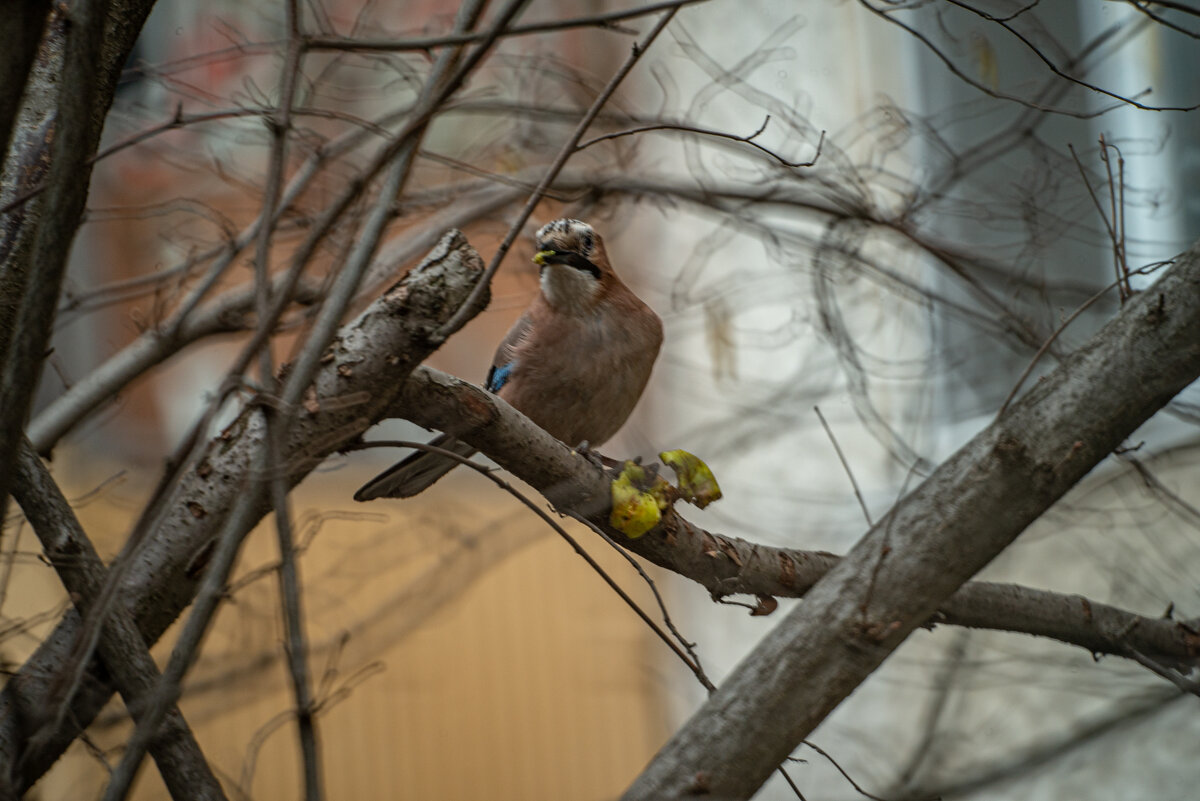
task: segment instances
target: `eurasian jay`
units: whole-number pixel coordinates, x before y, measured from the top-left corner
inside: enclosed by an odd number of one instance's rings
[[[524,314],[515,323],[497,349],[486,382],[486,388],[515,407],[543,429],[568,445],[604,443],[624,424],[642,393],[663,339],[660,318],[619,279],[610,264],[603,241],[587,223],[572,219],[560,219],[543,226],[536,235],[537,253],[533,261],[540,266],[540,290]],[[353,497],[360,502],[382,497],[411,497],[426,489],[458,464],[447,457],[419,450],[366,483]],[[444,433],[430,443],[467,457],[477,452],[471,446]]]

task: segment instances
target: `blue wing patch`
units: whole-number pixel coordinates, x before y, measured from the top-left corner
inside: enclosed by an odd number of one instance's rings
[[[487,378],[486,385],[486,389],[494,393],[499,391],[507,382],[510,377],[516,362],[514,361],[503,365],[490,368]]]

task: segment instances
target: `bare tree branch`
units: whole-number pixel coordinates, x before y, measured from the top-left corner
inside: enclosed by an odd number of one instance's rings
[[[86,200],[89,172],[87,161],[94,152],[115,90],[117,77],[153,4],[153,0],[97,0],[60,8],[51,16],[39,54],[25,79],[22,103],[11,138],[13,145],[4,152],[2,202],[46,177],[50,189],[39,206],[7,217],[0,228],[0,397],[5,413],[0,421],[0,463],[12,464],[44,358],[67,255]],[[9,472],[0,470],[0,520],[6,507]],[[12,40],[5,40],[5,47],[20,47]]]
[[[5,47],[0,48],[0,154],[7,153],[21,98],[45,25],[50,4],[48,0],[17,0],[7,5],[6,13],[0,16],[0,42],[5,42]]]
[[[996,421],[940,466],[922,485],[900,501],[743,661],[705,705],[670,740],[625,795],[626,799],[686,798],[698,773],[703,772],[715,797],[748,798],[800,742],[933,611],[1146,420],[1200,374],[1200,242],[1148,290],[1124,306],[1124,311]]]
[[[1161,111],[1193,111],[1199,106],[1151,106],[1140,103],[1131,97],[1121,95],[1077,77],[1054,63],[1043,51],[1040,47],[1009,23],[1009,18],[995,16],[960,0],[945,0],[948,2],[999,26],[1009,33],[1020,42],[1055,75],[1062,79],[1107,96],[1142,110]]]
[[[62,436],[99,407],[112,399],[138,377],[196,342],[218,335],[248,330],[253,327],[252,311],[255,300],[255,288],[249,286],[229,291],[193,312],[187,317],[147,331],[74,384],[32,420],[28,428],[28,436],[38,453],[48,453]],[[305,305],[314,303],[321,295],[320,287],[313,282],[301,282],[295,293],[295,302]],[[277,290],[283,287],[283,275],[272,280]]]
[[[1142,105],[1135,98],[1147,94],[1148,90],[1132,96],[1119,95],[1070,77],[1071,64],[1061,69],[1050,62],[1039,51],[1038,56],[1050,67],[1053,74],[1067,84],[1081,85],[1117,99],[1116,104],[1094,112],[1081,112],[1045,105],[1039,101],[1031,101],[1021,95],[999,91],[969,76],[930,38],[915,27],[898,19],[894,13],[898,10],[906,10],[902,7],[889,9],[874,5],[867,0],[859,0],[860,4],[878,17],[902,29],[929,49],[953,75],[980,92],[994,98],[1012,102],[1025,106],[1031,110],[1084,119],[1094,118],[1107,113],[1116,107],[1127,105],[1146,110],[1174,110],[1183,111],[1192,110],[1196,106],[1160,108]],[[994,18],[997,24],[1005,25],[1002,18]]]
[[[928,781],[910,789],[896,801],[926,801],[932,798],[950,799],[965,798],[995,785],[1020,778],[1027,779],[1059,761],[1078,754],[1083,749],[1108,735],[1142,724],[1148,719],[1178,705],[1186,696],[1171,688],[1158,691],[1139,698],[1121,700],[1113,703],[1111,709],[1065,734],[1022,749],[1012,756],[1000,759],[971,776],[938,781]]]
[[[1154,13],[1151,9],[1152,6],[1160,6],[1193,14],[1197,14],[1197,10],[1179,3],[1166,3],[1159,0],[1125,0],[1125,2],[1155,22],[1194,39],[1200,38],[1200,34],[1168,19],[1162,15]]]
[[[324,796],[324,779],[310,675],[308,644],[300,586],[301,582],[292,533],[292,520],[283,460],[284,443],[289,416],[264,405],[263,411],[266,429],[264,435],[265,460],[269,479],[268,493],[274,517],[280,554],[280,603],[285,631],[285,648],[294,697],[306,801],[320,801]],[[298,0],[287,0],[285,7],[288,42],[279,78],[279,106],[269,118],[272,139],[267,179],[262,202],[261,218],[268,221],[275,218],[284,178],[297,82],[303,68],[302,25]],[[270,264],[273,225],[261,225],[255,255],[255,308],[259,319],[265,322],[270,316],[272,286]],[[278,390],[272,349],[266,346],[260,353],[260,377],[273,395]]]
[[[405,289],[424,275],[420,269],[347,328],[330,364],[323,366],[309,406],[320,411],[301,420],[303,430],[292,438],[288,463],[292,482],[314,465],[326,453],[353,439],[378,417],[400,413],[422,424],[442,427],[476,445],[543,492],[557,506],[604,519],[608,501],[607,479],[592,464],[545,434],[493,396],[473,386],[421,367],[404,385],[396,401],[380,402],[378,392],[397,392],[390,354],[409,353],[410,347],[389,342],[389,334],[361,332],[364,325],[379,322],[375,308],[418,293]],[[202,461],[176,493],[171,525],[145,548],[145,573],[137,576],[129,598],[144,635],[154,638],[187,600],[205,561],[216,520],[228,510],[245,469],[246,449],[259,427],[255,413],[247,412],[216,441],[226,444]],[[1154,621],[1072,596],[1041,593],[1005,585],[974,583],[962,587],[931,620],[1052,635],[1098,652],[1122,653],[1128,647],[1166,659],[1186,660],[1196,655],[1195,631],[1175,621]],[[717,595],[739,592],[780,595],[801,593],[839,561],[832,555],[770,549],[702,531],[671,514],[661,533],[622,543],[655,562],[697,579]],[[1183,313],[1181,294],[1168,291],[1195,265],[1190,256],[1122,313],[1116,329],[1162,327],[1176,333]],[[0,696],[0,747],[13,748],[13,703],[29,703],[30,682],[16,680]],[[76,623],[68,620],[20,672],[31,675],[57,663]],[[104,689],[90,690],[74,706],[77,720],[88,721],[106,697]],[[1000,422],[1004,425],[1045,397],[1044,383]],[[1129,379],[1164,403],[1167,396],[1161,382],[1142,381],[1130,367]],[[1176,354],[1173,360],[1161,359],[1156,366],[1165,372],[1194,351],[1163,346],[1158,350]],[[1104,343],[1096,343],[1074,360],[1096,361]],[[1083,473],[1075,462],[1085,455],[1068,450],[1062,466]],[[424,287],[426,304],[442,290],[431,280]],[[448,317],[453,304],[439,298],[438,305]],[[446,242],[432,262],[447,259]],[[69,731],[54,742],[66,744]],[[1163,309],[1155,305],[1161,292]]]
[[[433,349],[427,340],[458,308],[482,273],[482,263],[460,233],[447,234],[425,261],[344,328],[329,350],[333,357],[320,364],[302,416],[297,418],[288,438],[285,459],[289,483],[293,486],[333,451],[351,441],[382,416],[400,387],[404,376]],[[249,405],[229,427],[210,442],[205,456],[189,470],[164,504],[165,516],[137,554],[137,569],[126,576],[119,602],[136,621],[143,638],[153,643],[192,599],[212,557],[215,537],[225,523],[248,482],[251,454],[259,452],[263,429],[261,411]],[[102,674],[94,673],[76,695],[63,726],[40,752],[20,758],[34,712],[52,704],[53,678],[67,660],[82,627],[79,618],[65,618],[0,693],[0,764],[23,766],[13,783],[18,789],[30,786],[97,713],[112,691]],[[269,508],[264,503],[257,508],[260,518]]]
[[[100,597],[106,570],[68,502],[26,440],[19,452],[14,495],[38,535],[50,564],[55,568],[74,603],[79,617],[87,617]],[[171,706],[150,748],[161,775],[173,799],[199,799],[217,801],[226,798],[190,728],[177,707]],[[101,628],[98,649],[105,670],[111,676],[133,718],[139,720],[145,709],[145,703],[158,677],[158,670],[134,621],[124,609],[116,609]],[[39,742],[29,742],[30,752],[38,751]],[[43,730],[52,735],[53,728]]]
[[[73,88],[56,93],[56,105],[49,131],[47,189],[44,206],[51,211],[40,220],[27,251],[10,250],[1,268],[5,277],[5,294],[15,300],[20,295],[12,330],[19,335],[0,337],[0,409],[6,410],[0,420],[0,464],[13,464],[45,360],[67,258],[87,198],[87,159],[95,149],[99,130],[92,115],[106,111],[108,105],[96,77],[103,39],[108,0],[79,0],[67,10],[63,7],[55,26],[60,32],[50,37],[62,48],[62,83]],[[0,471],[0,520],[5,516],[10,475],[8,470]],[[0,327],[10,319],[5,311]],[[48,45],[43,54],[52,52]]]
[[[1064,151],[1045,122],[1061,115],[1087,118],[1143,99],[1118,94],[1092,70],[1156,22],[1171,28],[1183,4],[1138,1],[1073,54],[1035,1],[998,16],[957,0],[953,8],[860,0],[860,4],[932,49],[951,71],[989,97],[922,116],[887,100],[827,142],[797,104],[796,83],[768,91],[761,72],[802,24],[797,16],[731,61],[675,25],[676,44],[709,83],[679,112],[669,71],[654,73],[663,97],[657,115],[613,109],[614,91],[679,8],[700,0],[659,0],[631,9],[515,26],[527,0],[501,0],[486,30],[474,30],[487,0],[465,0],[450,34],[382,40],[369,32],[374,0],[346,28],[317,6],[284,0],[288,38],[261,44],[230,28],[231,48],[137,70],[183,100],[95,156],[117,75],[154,0],[16,0],[25,13],[0,21],[0,41],[45,30],[44,47],[0,54],[0,135],[8,145],[0,190],[0,465],[16,452],[22,472],[0,470],[0,520],[11,481],[40,535],[67,533],[46,550],[88,555],[78,614],[63,604],[49,614],[67,616],[0,693],[0,801],[26,790],[119,688],[137,725],[106,794],[108,801],[124,798],[147,747],[177,796],[203,760],[175,705],[248,529],[274,509],[281,559],[256,576],[278,576],[295,704],[255,736],[254,753],[272,730],[298,717],[308,799],[322,797],[316,715],[339,694],[322,682],[313,691],[309,653],[331,646],[306,641],[301,586],[288,492],[330,452],[353,449],[370,423],[396,415],[459,435],[541,490],[559,510],[589,524],[612,545],[695,580],[720,602],[745,592],[773,610],[775,596],[808,596],[653,764],[629,797],[749,796],[766,774],[916,627],[942,624],[1034,634],[1138,663],[1185,690],[1200,693],[1191,671],[1200,661],[1200,621],[1148,617],[1072,595],[966,580],[1109,452],[1125,456],[1120,440],[1199,370],[1196,250],[1148,292],[1133,293],[1126,253],[1142,262],[1153,245],[1138,225],[1127,244],[1124,158],[1108,168],[1112,254],[1125,311],[1079,353],[1062,333],[1097,324],[1117,303],[1085,267],[1060,272],[1046,255],[1103,239]],[[980,336],[1009,355],[1034,354],[993,424],[889,512],[848,556],[766,547],[696,527],[669,509],[659,530],[633,541],[608,528],[609,477],[483,390],[415,365],[486,303],[489,279],[544,198],[576,217],[616,198],[719,217],[720,228],[698,242],[670,288],[678,323],[693,326],[690,303],[741,292],[707,267],[734,234],[754,236],[790,285],[770,302],[796,301],[793,322],[810,310],[825,340],[819,359],[843,381],[867,430],[924,476],[933,469],[879,399],[884,380],[950,370]],[[120,554],[105,571],[59,492],[21,435],[44,362],[55,365],[66,392],[25,430],[41,452],[145,371],[209,336],[251,328],[252,334],[173,456]],[[97,286],[62,295],[63,269],[96,159],[194,123],[198,126],[152,143],[170,166],[213,173],[233,193],[260,203],[255,220],[203,199],[114,203],[87,216],[97,226],[154,223],[166,249],[188,254],[168,269],[120,265]],[[485,272],[462,235],[444,239],[426,263],[347,326],[341,322],[373,294],[371,275],[394,265],[376,253],[390,229],[401,251],[429,244],[449,218],[467,220],[525,200]],[[476,71],[494,44],[505,37],[585,27],[641,36],[608,84],[566,57],[508,53]],[[911,361],[882,355],[852,316],[867,287],[902,299],[904,319],[946,320],[956,333]],[[77,358],[48,354],[51,331],[64,346],[69,323],[98,309],[137,301],[133,322],[148,333],[76,383]],[[237,100],[182,75],[189,66],[267,57],[283,69],[270,89],[248,77]],[[769,114],[780,150],[705,122],[724,92]],[[1007,32],[1006,43],[1038,76],[1020,89],[1009,71],[1003,92],[990,43],[973,31],[967,43],[953,30],[966,11]],[[421,148],[426,126],[446,115],[447,130],[482,118],[510,136],[451,137],[435,154]],[[685,164],[639,158],[631,133],[679,131]],[[769,436],[770,423],[734,413],[697,434],[718,448],[745,432]],[[162,677],[145,650],[189,604],[194,604]],[[905,785],[929,781],[938,716],[935,706]],[[1162,508],[1193,522],[1195,509],[1131,458]],[[232,156],[181,146],[214,134],[203,123],[230,118]],[[363,117],[346,111],[385,87],[401,89],[405,105]],[[211,438],[212,420],[243,390],[253,394],[229,429]],[[1131,160],[1130,210],[1159,203]],[[283,372],[275,364],[284,328],[304,334]],[[939,238],[966,219],[988,230],[971,243]],[[811,170],[780,155],[800,143],[822,158]],[[1018,399],[1045,354],[1061,366]],[[270,153],[265,182],[244,170],[264,144]],[[956,64],[965,45],[980,58],[981,81]],[[243,261],[255,266],[252,286],[226,289]],[[1091,113],[1081,86],[1119,101]],[[906,170],[916,149],[930,153],[929,169],[916,177]],[[1033,180],[1006,186],[1001,163],[1028,171]],[[385,69],[341,84],[353,62]],[[1100,144],[1147,156],[1125,134]],[[778,392],[789,399],[829,390],[792,384]],[[983,389],[988,406],[1009,388],[992,377]],[[563,167],[585,147],[589,166],[572,176]],[[764,380],[738,401],[744,410],[770,390]],[[33,615],[2,630],[33,636]],[[589,109],[543,99],[594,96]],[[213,798],[222,792],[210,773],[196,785]],[[705,325],[732,325],[705,304]],[[10,541],[0,560],[31,556]],[[709,689],[697,659],[676,649]],[[988,128],[971,142],[954,128]],[[785,419],[805,426],[800,402]],[[0,565],[0,602],[8,589],[8,571]],[[508,69],[529,81],[507,84]]]
[[[607,477],[588,461],[540,430],[520,413],[477,386],[423,365],[413,372],[389,413],[429,428],[445,430],[475,446],[544,494],[558,509],[585,516],[628,550],[704,586],[715,599],[734,594],[802,597],[842,559],[833,553],[764,546],[702,529],[669,510],[659,536],[649,535],[633,540],[608,527],[609,486]],[[974,581],[964,584],[924,622],[931,627],[939,623],[1047,637],[1098,654],[1124,655],[1125,648],[1133,647],[1168,662],[1194,662],[1200,655],[1200,632],[1189,622],[1142,616],[1079,596],[993,582]]]
[[[674,17],[680,6],[676,5],[665,12],[641,41],[634,45],[630,53],[596,97],[544,173],[537,186],[527,199],[489,263],[485,277],[475,292],[480,294],[489,287],[491,279],[527,221],[571,156],[576,152],[578,143],[591,124],[638,61]],[[445,336],[461,327],[472,304],[468,302],[460,313],[449,321],[443,334]]]

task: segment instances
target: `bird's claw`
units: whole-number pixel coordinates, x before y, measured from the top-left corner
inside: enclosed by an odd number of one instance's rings
[[[584,440],[575,447],[574,451],[585,458],[593,465],[599,469],[605,471],[613,471],[621,465],[621,462],[606,456],[591,448],[587,440]]]

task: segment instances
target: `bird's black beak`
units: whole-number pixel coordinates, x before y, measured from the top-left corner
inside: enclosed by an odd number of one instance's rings
[[[562,264],[591,274],[596,280],[600,280],[600,270],[589,260],[577,253],[569,252],[561,252],[550,250],[541,250],[533,258],[534,263],[542,267],[551,264]]]

